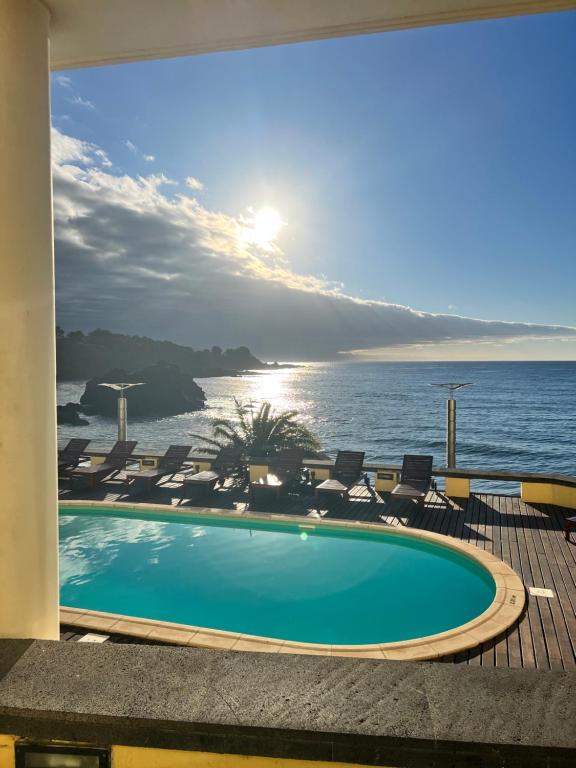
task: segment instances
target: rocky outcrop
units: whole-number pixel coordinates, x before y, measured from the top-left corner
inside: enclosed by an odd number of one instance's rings
[[[80,401],[83,412],[111,416],[116,416],[118,392],[107,387],[99,386],[102,382],[115,383],[141,383],[145,385],[132,388],[126,391],[129,418],[174,415],[198,410],[204,407],[206,398],[204,392],[196,383],[190,374],[183,372],[178,366],[165,363],[160,363],[129,373],[119,368],[111,370],[102,376],[96,377],[88,381]]]
[[[57,405],[57,423],[60,425],[85,426],[89,425],[90,422],[80,417],[79,413],[82,409],[80,405],[75,403],[70,402],[65,405]]]
[[[85,334],[80,331],[72,331],[67,334],[57,326],[56,333],[57,357],[57,381],[85,381],[113,369],[138,370],[164,362],[176,365],[184,372],[196,377],[228,376],[238,375],[240,371],[266,369],[267,365],[255,357],[246,346],[224,350],[217,345],[209,349],[197,350],[167,341],[159,341],[144,337],[113,333],[101,329]]]

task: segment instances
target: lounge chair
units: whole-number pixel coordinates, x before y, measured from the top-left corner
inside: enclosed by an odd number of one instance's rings
[[[272,493],[277,499],[297,483],[301,482],[302,474],[302,464],[304,456],[304,449],[285,449],[280,451],[278,455],[270,464],[271,473],[249,484],[249,499],[251,503],[256,503],[258,494],[264,492]]]
[[[405,455],[403,459],[400,482],[391,492],[391,496],[413,499],[423,508],[425,503],[426,496],[432,485],[432,477],[433,457],[425,455]]]
[[[122,470],[130,459],[133,451],[137,443],[136,441],[117,441],[103,463],[89,466],[90,467],[78,467],[70,472],[71,485],[72,489],[95,488],[107,478],[115,475]]]
[[[77,438],[69,440],[68,444],[60,451],[58,453],[58,471],[59,475],[67,472],[77,467],[90,441],[90,440]]]
[[[218,485],[223,485],[226,479],[235,471],[240,467],[243,448],[232,445],[222,447],[211,463],[211,469],[195,473],[184,478],[182,486],[182,494],[181,498],[190,498],[197,493],[202,496],[210,494],[216,489]]]
[[[334,466],[331,471],[330,479],[325,480],[315,488],[315,495],[319,505],[321,497],[331,496],[335,496],[347,501],[349,500],[349,491],[360,480],[363,475],[363,466],[365,453],[356,451],[338,451],[337,457]]]
[[[172,476],[181,470],[184,463],[192,447],[190,446],[171,445],[160,459],[156,468],[148,470],[143,470],[127,473],[128,493],[132,495],[151,491],[164,476]]]

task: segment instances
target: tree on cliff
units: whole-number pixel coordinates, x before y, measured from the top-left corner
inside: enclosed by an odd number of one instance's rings
[[[218,345],[209,349],[197,350],[167,341],[157,341],[149,338],[115,333],[102,329],[97,329],[86,334],[79,331],[72,331],[66,334],[58,326],[56,330],[57,354],[57,377],[59,381],[67,380],[78,381],[98,376],[111,369],[118,368],[134,370],[157,364],[163,361],[176,365],[183,371],[195,376],[229,375],[242,370],[264,368],[264,364],[250,353],[247,347],[223,350]]]

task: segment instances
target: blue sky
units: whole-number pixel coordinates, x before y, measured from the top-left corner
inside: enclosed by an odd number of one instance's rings
[[[452,314],[485,320],[576,326],[576,91],[576,12],[396,32],[294,45],[58,73],[53,76],[52,103],[54,127],[85,146],[107,154],[102,173],[129,178],[159,174],[180,183],[163,189],[168,197],[185,188],[187,176],[197,178],[204,188],[192,191],[203,211],[245,222],[260,208],[274,208],[283,223],[273,241],[273,266],[323,282],[325,290],[342,292],[349,297],[401,305],[426,313]],[[71,218],[61,222],[60,233],[68,227],[60,277],[59,308],[66,324],[88,327],[109,317],[118,330],[133,332],[128,318],[94,306],[86,315],[66,301],[66,282],[80,279],[72,264],[71,245],[79,236]],[[544,341],[527,342],[522,331],[520,346],[497,351],[491,338],[473,356],[512,355],[576,358],[576,344],[553,333]],[[444,345],[477,340],[481,334],[455,331],[390,338],[369,332],[366,348],[404,348],[407,344]],[[201,346],[237,340],[223,330],[212,340],[191,316],[192,330],[179,329],[175,339]],[[269,355],[272,346],[257,335],[244,341]],[[159,315],[158,326],[145,329],[149,336],[167,335],[166,319]],[[159,264],[164,252],[160,235],[156,244]],[[246,336],[254,335],[255,320],[246,323]],[[298,348],[286,346],[286,354],[298,355]],[[83,167],[81,158],[65,158]]]

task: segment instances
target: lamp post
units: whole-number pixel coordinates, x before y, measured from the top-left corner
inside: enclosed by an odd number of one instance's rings
[[[143,385],[145,383],[100,383],[99,386],[104,386],[119,392],[117,403],[118,433],[118,440],[125,441],[127,438],[127,401],[124,395],[124,391],[130,388]]]
[[[430,385],[432,386],[445,389],[449,391],[449,396],[447,400],[446,448],[446,464],[447,468],[456,468],[456,401],[454,397],[455,390],[472,385],[472,383],[440,383]]]

